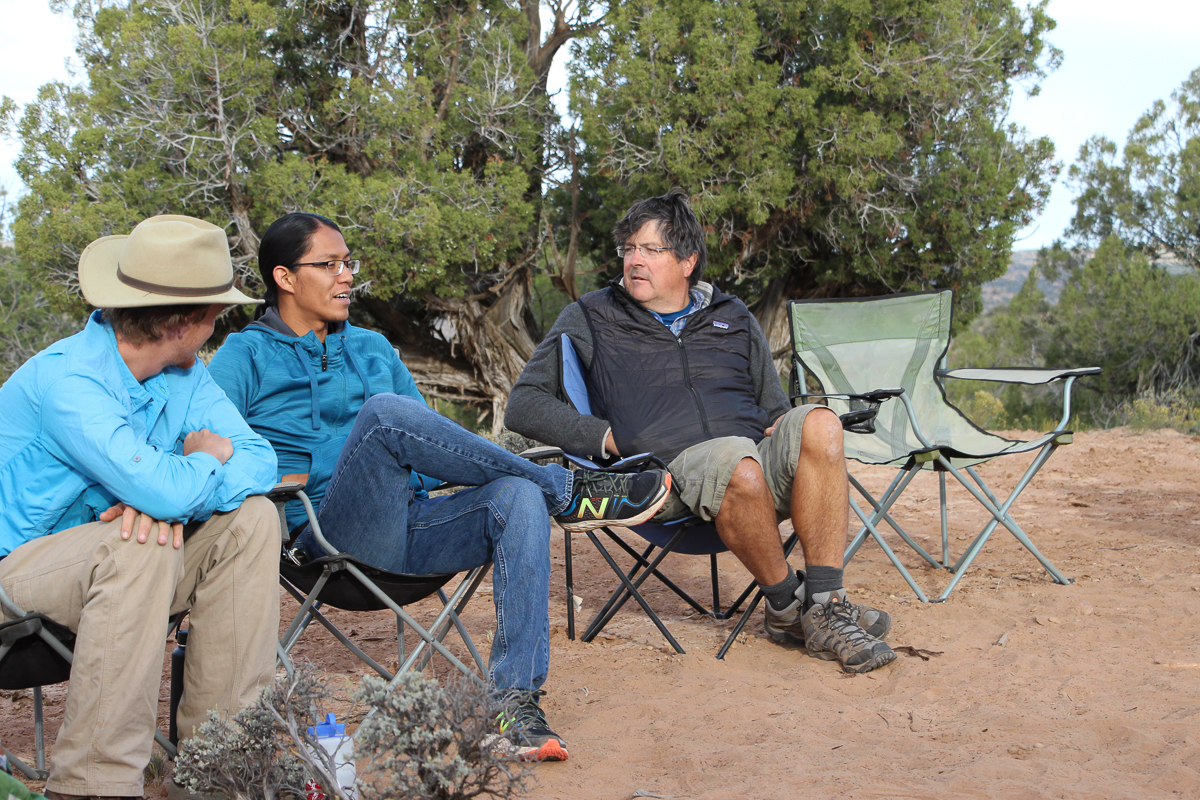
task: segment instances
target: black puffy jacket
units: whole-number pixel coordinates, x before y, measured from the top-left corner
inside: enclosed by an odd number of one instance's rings
[[[578,300],[588,322],[594,343],[593,362],[586,378],[594,415],[607,420],[620,453],[652,452],[668,463],[687,447],[716,437],[739,436],[760,442],[768,425],[767,412],[757,404],[751,369],[751,313],[741,300],[714,289],[711,303],[691,316],[679,338],[617,285],[586,294]]]

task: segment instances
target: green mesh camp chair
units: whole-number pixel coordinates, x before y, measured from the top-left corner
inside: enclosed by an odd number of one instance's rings
[[[844,555],[847,564],[868,536],[872,536],[923,603],[929,600],[877,530],[884,521],[931,566],[952,570],[952,579],[937,600],[946,600],[998,525],[1002,525],[1035,557],[1058,584],[1070,583],[1037,549],[1010,514],[1011,507],[1028,483],[1059,446],[1072,442],[1072,432],[1068,430],[1072,384],[1078,376],[1100,373],[1100,368],[1064,369],[944,369],[951,325],[952,291],[944,290],[871,298],[789,302],[789,312],[793,341],[792,395],[801,399],[823,397],[838,414],[862,410],[873,403],[845,395],[889,386],[904,390],[880,408],[875,419],[845,436],[845,455],[864,464],[896,466],[900,471],[879,500],[873,497],[852,474],[849,481],[874,510],[869,516],[852,497],[850,505],[863,524]],[[979,428],[947,400],[942,381],[947,378],[1041,385],[1064,379],[1062,417],[1055,429],[1029,441],[1008,439]],[[927,553],[891,516],[890,509],[920,470],[933,470],[939,474],[942,547],[942,562]],[[949,557],[945,475],[952,475],[993,517],[951,567]],[[1000,500],[973,468],[977,465],[1006,454],[1036,452],[1035,457],[1006,500]],[[806,390],[805,373],[820,383],[821,393]]]

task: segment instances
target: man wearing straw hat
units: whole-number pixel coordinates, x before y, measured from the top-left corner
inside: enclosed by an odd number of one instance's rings
[[[50,798],[142,796],[142,772],[150,757],[169,614],[190,609],[188,653],[178,720],[181,736],[189,736],[211,708],[229,714],[254,700],[259,686],[273,679],[278,620],[279,520],[272,504],[261,496],[276,480],[276,458],[268,443],[251,431],[196,358],[223,306],[255,302],[233,287],[234,276],[225,231],[195,218],[168,215],[147,218],[127,236],[107,236],[92,242],[80,257],[79,278],[84,298],[97,308],[82,331],[47,348],[20,367],[0,390],[0,584],[20,608],[45,614],[78,634],[63,720],[54,748],[46,793]]]

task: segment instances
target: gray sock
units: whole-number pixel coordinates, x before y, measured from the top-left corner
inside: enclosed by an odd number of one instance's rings
[[[781,582],[772,586],[766,586],[760,587],[774,610],[781,611],[785,609],[796,600],[796,591],[801,587],[801,580],[794,570],[789,568],[788,576]]]
[[[806,565],[807,576],[805,585],[806,595],[806,607],[814,602],[814,595],[828,593],[841,589],[843,584],[844,572],[842,568],[814,565]]]

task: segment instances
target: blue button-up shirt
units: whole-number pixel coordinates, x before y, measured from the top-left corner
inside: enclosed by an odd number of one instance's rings
[[[21,366],[0,390],[0,557],[26,541],[96,520],[99,513],[119,500],[159,520],[188,522],[205,520],[215,512],[234,510],[249,495],[268,491],[276,479],[276,457],[268,442],[250,429],[199,360],[191,368],[170,367],[139,384],[119,354],[113,330],[95,312],[82,332],[54,344]],[[232,440],[233,454],[224,465],[208,453],[181,454],[185,435],[202,427]]]

